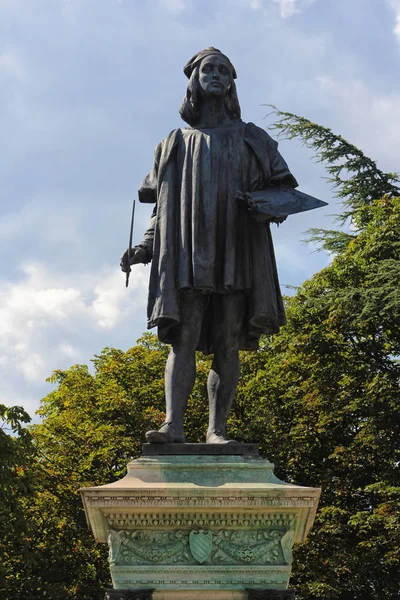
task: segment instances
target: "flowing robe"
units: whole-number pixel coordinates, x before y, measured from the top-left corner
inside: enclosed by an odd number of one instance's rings
[[[158,327],[159,340],[169,343],[174,342],[174,327],[180,322],[179,299],[180,291],[190,289],[200,293],[217,294],[244,293],[246,301],[246,309],[239,342],[239,349],[257,349],[261,333],[276,333],[285,322],[285,318],[269,224],[257,222],[248,214],[245,204],[237,199],[237,191],[248,192],[264,189],[269,186],[282,184],[296,187],[297,183],[277,149],[277,144],[265,131],[250,123],[235,121],[226,126],[214,128],[190,128],[174,130],[156,147],[154,166],[139,188],[139,201],[157,204],[143,242],[152,256],[148,303],[148,328]],[[199,348],[207,353],[212,351],[212,315],[205,314]]]

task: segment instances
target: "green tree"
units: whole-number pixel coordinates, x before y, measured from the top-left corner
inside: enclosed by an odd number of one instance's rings
[[[24,499],[32,494],[32,484],[29,472],[29,465],[32,460],[34,451],[30,434],[24,425],[30,421],[30,417],[23,408],[18,406],[10,407],[0,404],[0,418],[1,422],[0,431],[0,590],[6,588],[11,575],[10,570],[16,563],[21,564],[30,560],[30,555],[26,537],[28,526],[24,510]]]
[[[400,194],[399,177],[397,173],[386,173],[379,169],[375,161],[368,157],[358,148],[330,130],[307,119],[289,112],[281,111],[269,104],[276,119],[270,128],[279,138],[288,140],[299,139],[305,146],[313,151],[317,162],[323,163],[328,173],[328,181],[331,185],[336,195],[341,201],[343,209],[337,217],[337,221],[342,225],[349,219],[358,231],[362,230],[368,222],[369,218],[368,208],[372,202],[385,196],[392,197]],[[319,241],[326,250],[339,252],[355,237],[340,230],[325,230],[312,229],[312,241]]]

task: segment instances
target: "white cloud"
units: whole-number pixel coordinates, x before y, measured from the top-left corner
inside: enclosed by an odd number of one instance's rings
[[[74,360],[78,359],[80,355],[80,352],[74,347],[71,344],[67,343],[61,343],[59,347],[59,351],[65,356]]]
[[[43,341],[44,332],[51,336],[51,332],[56,330],[57,326],[66,320],[71,313],[84,307],[80,291],[72,288],[53,287],[50,283],[45,281],[44,271],[36,265],[28,265],[24,270],[24,277],[22,281],[15,284],[5,283],[0,284],[0,329],[2,333],[0,341],[1,362],[10,374],[13,369],[20,372],[27,381],[32,382],[42,381],[50,373],[46,369],[46,362],[41,352],[41,345]]]
[[[23,374],[28,382],[35,382],[42,381],[46,377],[47,373],[45,369],[46,368],[46,364],[43,358],[39,354],[35,353],[30,353],[28,357],[20,363],[20,368]]]
[[[54,369],[65,368],[77,360],[87,362],[92,355],[111,342],[118,327],[132,321],[132,315],[137,311],[144,316],[147,291],[148,269],[134,268],[129,289],[124,288],[124,275],[116,269],[104,268],[97,273],[80,273],[69,276],[62,273],[51,272],[44,264],[32,263],[23,267],[21,280],[15,283],[0,281],[0,379],[8,379],[8,387],[0,390],[0,401],[8,405],[15,402],[19,395],[23,396],[22,387],[42,384]],[[102,332],[107,332],[108,339],[104,340]],[[129,338],[126,343],[133,343],[134,339]]]
[[[400,42],[400,0],[388,0],[389,6],[394,10],[395,14],[395,26],[393,30],[394,33]]]
[[[95,297],[90,307],[97,326],[104,329],[111,329],[126,317],[131,308],[136,308],[137,304],[131,298],[127,304],[127,291],[121,280],[121,271],[114,269],[94,287]],[[148,271],[138,266],[134,270],[131,276],[130,285],[144,293],[147,288]]]
[[[24,342],[29,334],[35,333],[36,328],[41,326],[48,321],[54,322],[55,320],[64,319],[72,307],[82,303],[81,294],[77,289],[51,287],[43,282],[43,272],[39,266],[31,264],[24,268],[25,278],[21,283],[11,284],[3,284],[0,288],[0,327],[2,331],[1,345],[6,346],[6,342],[14,340],[20,344],[19,348],[24,348]],[[21,336],[21,329],[26,333]]]

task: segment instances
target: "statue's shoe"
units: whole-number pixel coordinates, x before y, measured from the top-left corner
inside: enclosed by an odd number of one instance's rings
[[[212,431],[207,433],[206,439],[206,443],[209,444],[234,444],[239,443],[235,440],[228,440],[225,433],[219,430],[214,430]]]
[[[185,443],[185,437],[183,431],[179,431],[174,428],[170,423],[164,423],[159,430],[151,430],[146,432],[145,436],[147,443],[157,443],[161,444],[166,443]]]

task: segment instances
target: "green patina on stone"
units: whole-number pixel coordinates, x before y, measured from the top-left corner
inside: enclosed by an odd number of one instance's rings
[[[110,556],[110,564],[118,566],[131,565],[166,564],[174,565],[181,564],[230,565],[243,564],[266,565],[279,565],[291,563],[291,549],[293,542],[293,532],[271,528],[251,530],[192,530],[156,531],[143,530],[129,531],[124,530],[118,531],[110,530],[109,534]]]
[[[191,589],[197,598],[209,591],[227,592],[224,597],[241,600],[247,597],[246,588],[273,589],[286,589],[290,579],[293,543],[304,541],[314,519],[320,490],[289,484],[274,477],[272,464],[256,456],[198,456],[161,455],[143,457],[129,463],[127,475],[121,480],[104,486],[82,490],[87,516],[97,540],[110,543],[110,569],[114,588],[125,589],[155,588],[155,600],[189,600]]]

